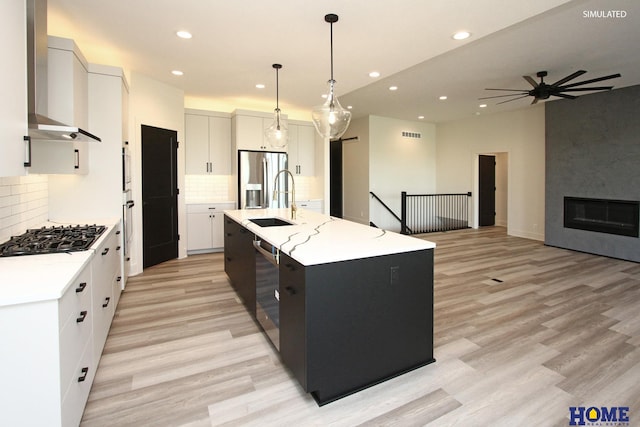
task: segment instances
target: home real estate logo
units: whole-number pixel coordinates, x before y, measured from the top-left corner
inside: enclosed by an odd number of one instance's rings
[[[569,407],[570,417],[570,421],[569,425],[574,426],[629,426],[629,407],[613,407]]]

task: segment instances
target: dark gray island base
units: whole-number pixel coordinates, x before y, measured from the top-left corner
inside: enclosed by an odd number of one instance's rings
[[[311,394],[320,406],[435,361],[433,354],[433,248],[310,265],[304,265],[282,250],[279,254],[279,283],[277,287],[279,298],[279,353],[284,364],[294,374],[305,391]],[[256,318],[256,283],[255,260],[262,255],[255,250],[252,243],[255,234],[229,217],[225,217],[225,270],[238,294],[247,306],[248,311]]]

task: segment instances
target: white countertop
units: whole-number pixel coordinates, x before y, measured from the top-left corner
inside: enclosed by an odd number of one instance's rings
[[[108,227],[94,244],[90,250],[65,253],[0,257],[0,307],[19,304],[59,299],[84,267],[90,262],[96,249],[109,234],[120,220],[112,219],[113,220],[97,221],[49,222],[41,225],[45,227],[76,224],[95,224],[104,225]]]
[[[290,219],[290,209],[253,209],[249,210],[236,210],[224,211],[230,218],[239,223],[255,234],[273,245],[305,266],[363,258],[435,248],[435,243],[420,239],[328,216],[304,209],[298,209],[296,220]],[[275,217],[294,223],[294,225],[270,227],[261,227],[251,222],[250,219]]]

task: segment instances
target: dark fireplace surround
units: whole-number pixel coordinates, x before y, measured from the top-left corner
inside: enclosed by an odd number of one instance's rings
[[[640,202],[636,201],[615,200],[571,197],[564,197],[564,228],[570,228],[633,237],[639,237],[639,224]]]

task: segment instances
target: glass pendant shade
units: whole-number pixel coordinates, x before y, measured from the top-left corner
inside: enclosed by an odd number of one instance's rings
[[[330,31],[331,71],[331,77],[329,81],[329,92],[323,105],[315,107],[312,112],[312,120],[317,131],[323,138],[332,140],[339,139],[346,131],[350,123],[351,117],[351,112],[343,108],[340,104],[335,94],[334,87],[336,82],[333,76],[333,24],[338,21],[339,17],[335,14],[327,14],[324,21],[330,24]]]
[[[282,68],[282,64],[273,64],[272,66],[276,71],[276,107],[274,111],[274,121],[264,132],[264,134],[271,147],[278,148],[283,148],[287,145],[288,139],[288,130],[281,117],[281,111],[279,107],[279,86],[278,71]]]
[[[286,146],[288,141],[288,130],[284,123],[281,119],[280,115],[281,115],[280,109],[276,108],[274,112],[274,120],[272,124],[265,130],[265,135],[270,145],[275,148],[282,148]]]
[[[350,123],[351,117],[351,112],[343,108],[340,104],[334,92],[334,87],[335,81],[329,81],[329,93],[324,104],[314,108],[312,112],[312,119],[317,132],[323,137],[332,140],[340,138],[346,131]]]

